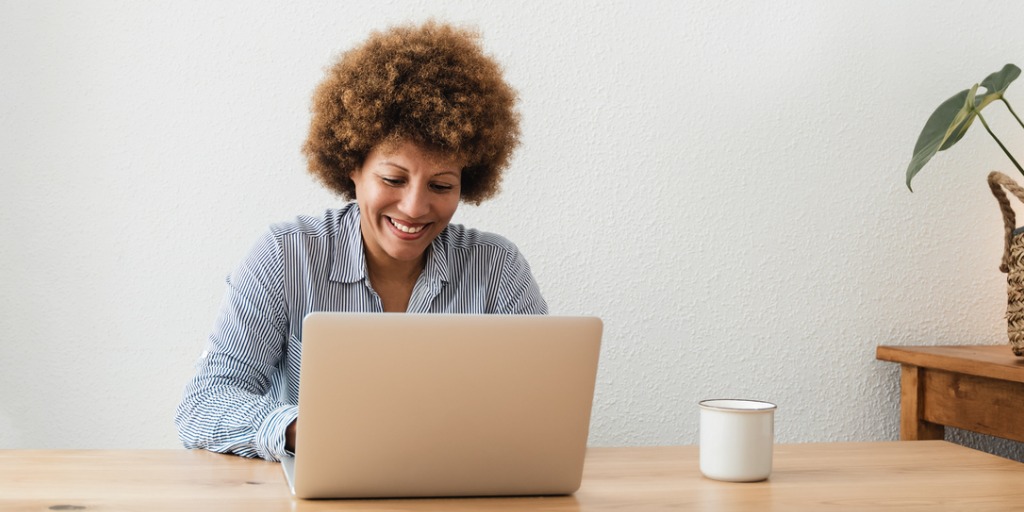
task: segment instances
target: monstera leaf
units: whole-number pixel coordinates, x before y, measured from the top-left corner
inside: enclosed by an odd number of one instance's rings
[[[938,151],[946,150],[961,139],[982,109],[994,101],[1002,99],[1006,89],[1021,73],[1021,69],[1012,64],[1008,64],[998,72],[991,74],[979,85],[986,89],[983,95],[977,96],[979,84],[975,84],[971,89],[961,91],[941,104],[930,116],[923,129],[914,148],[914,155],[907,169],[906,178],[907,187],[911,189],[911,180]]]

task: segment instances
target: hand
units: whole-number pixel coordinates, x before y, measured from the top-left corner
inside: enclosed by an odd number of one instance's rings
[[[286,432],[286,440],[285,449],[293,453],[295,452],[295,443],[297,424],[297,418],[287,427]]]

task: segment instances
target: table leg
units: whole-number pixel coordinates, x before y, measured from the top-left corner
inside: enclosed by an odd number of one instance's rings
[[[923,419],[923,413],[925,401],[923,381],[923,373],[926,369],[904,363],[901,367],[901,407],[900,436],[901,440],[940,440],[944,438],[944,426],[928,422]]]

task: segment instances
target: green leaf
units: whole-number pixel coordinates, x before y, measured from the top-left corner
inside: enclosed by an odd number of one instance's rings
[[[1011,64],[1007,64],[999,72],[991,74],[982,81],[980,85],[986,88],[988,92],[978,100],[976,109],[980,110],[992,102],[1002,98],[1006,90],[1011,83],[1021,75],[1021,69],[1015,65]]]
[[[908,188],[912,190],[911,180],[939,150],[945,142],[961,124],[969,120],[974,101],[973,91],[976,91],[977,84],[971,89],[962,91],[943,102],[930,116],[923,129],[914,148],[914,155],[907,169],[906,180]]]
[[[980,86],[987,90],[986,94],[975,99],[975,114],[991,103],[1002,98],[1007,88],[1014,80],[1020,76],[1021,72],[1020,68],[1012,64],[1007,64],[998,72],[991,74],[982,81]],[[961,139],[968,129],[976,116],[971,114],[954,132],[954,135],[948,139],[939,149],[939,151],[945,150],[952,146]]]
[[[1012,64],[1007,64],[998,72],[990,74],[980,85],[987,90],[983,96],[975,96],[979,84],[975,84],[971,89],[961,91],[941,104],[929,118],[916,143],[913,157],[907,169],[906,184],[911,191],[911,180],[937,152],[945,150],[957,143],[964,135],[972,124],[978,112],[992,102],[1002,98],[1009,85],[1021,75],[1021,69]]]
[[[975,84],[969,90],[961,109],[954,119],[955,126],[951,125],[946,133],[942,144],[939,149],[941,151],[953,144],[946,144],[952,137],[962,137],[964,133],[977,115],[977,110],[975,106],[977,100],[976,94],[980,84]]]

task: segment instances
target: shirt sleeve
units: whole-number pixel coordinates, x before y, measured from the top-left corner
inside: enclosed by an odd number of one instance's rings
[[[297,416],[297,406],[268,398],[273,376],[287,348],[288,322],[284,297],[282,248],[270,232],[255,244],[243,261],[227,278],[228,289],[206,349],[196,365],[196,374],[186,387],[175,420],[180,438],[186,448],[202,448],[213,451],[278,461],[285,453],[285,430]]]
[[[533,275],[528,262],[515,245],[511,245],[505,256],[500,277],[501,309],[498,313],[507,314],[548,314],[548,306]]]

